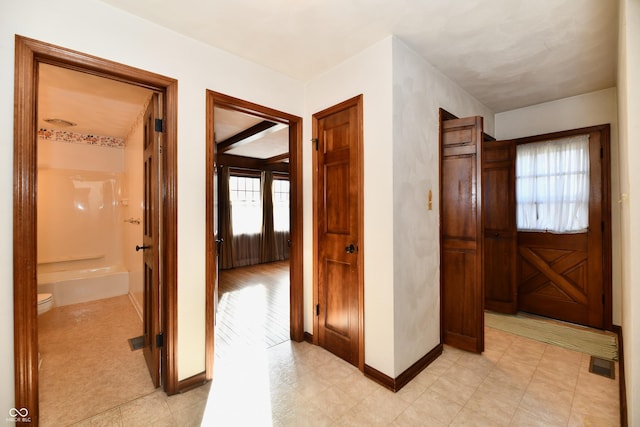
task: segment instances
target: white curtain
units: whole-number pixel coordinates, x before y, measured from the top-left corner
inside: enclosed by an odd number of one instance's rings
[[[517,145],[516,174],[517,223],[518,230],[527,231],[546,231],[560,233],[571,233],[584,232],[588,228],[589,204],[589,135],[581,135],[549,141]]]
[[[289,231],[290,226],[289,213],[290,209],[289,202],[290,184],[288,180],[278,179],[273,180],[273,208],[274,230],[277,231]]]
[[[261,195],[260,191],[261,181],[259,177],[251,177],[235,176],[231,175],[229,183],[231,207],[232,207],[232,228],[234,236],[245,235],[260,234],[262,226],[262,216]]]

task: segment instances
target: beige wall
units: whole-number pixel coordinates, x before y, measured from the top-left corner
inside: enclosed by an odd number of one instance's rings
[[[636,187],[640,185],[640,28],[640,0],[620,0],[620,7],[618,65],[618,93],[620,165],[621,225],[622,269],[621,274],[622,326],[624,342],[625,377],[627,394],[628,426],[640,426],[640,253],[640,195],[634,193]]]
[[[621,232],[620,225],[621,205],[617,202],[621,199],[619,169],[618,118],[616,88],[609,88],[603,90],[496,114],[496,139],[509,139],[604,124],[611,124],[611,170],[612,244],[612,294],[613,324],[620,325],[622,320],[621,311]]]

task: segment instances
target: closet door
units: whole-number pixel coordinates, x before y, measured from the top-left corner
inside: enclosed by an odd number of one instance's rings
[[[443,342],[458,348],[479,353],[484,350],[484,308],[482,246],[482,130],[483,124],[482,117],[461,118],[441,121],[440,179],[441,257],[441,329]]]
[[[484,218],[484,269],[485,307],[493,311],[512,314],[517,312],[517,282],[516,271],[517,241],[515,195],[515,143],[511,141],[488,141],[483,143],[483,179],[482,183]]]

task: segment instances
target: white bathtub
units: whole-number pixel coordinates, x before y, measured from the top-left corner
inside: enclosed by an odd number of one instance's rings
[[[54,306],[61,306],[103,299],[128,294],[129,290],[129,272],[122,266],[111,266],[93,269],[52,272],[38,274],[38,293],[49,293],[53,294]]]

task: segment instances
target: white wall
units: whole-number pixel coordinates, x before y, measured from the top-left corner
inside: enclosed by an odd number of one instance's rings
[[[638,186],[640,182],[640,118],[640,0],[620,0],[620,7],[618,65],[618,94],[620,165],[620,193],[628,195],[621,205],[621,223],[622,271],[621,275],[622,323],[624,348],[625,378],[627,394],[628,426],[640,426],[640,305],[640,237],[640,196],[632,194],[631,185]]]
[[[392,163],[392,74],[391,65],[392,37],[379,42],[308,83],[306,89],[305,123],[303,136],[304,188],[303,211],[312,213],[312,146],[308,142],[311,138],[311,115],[321,110],[363,93],[364,139],[364,237],[361,245],[364,249],[365,363],[389,376],[394,376],[393,353],[393,307],[390,303],[393,299],[393,233]],[[305,307],[312,307],[313,262],[312,257],[312,217],[305,214],[304,231],[304,257]],[[310,309],[305,311],[305,331],[312,331],[313,317]]]
[[[438,160],[438,108],[442,107],[461,116],[480,114],[485,116],[487,132],[493,133],[493,113],[428,64],[396,38],[388,37],[307,84],[305,118],[309,118],[316,112],[359,94],[364,94],[364,201],[365,363],[390,377],[396,377],[439,343],[439,285]],[[312,307],[312,223],[309,215],[305,220],[305,307]],[[311,144],[304,144],[304,211],[312,210],[312,181]],[[426,212],[426,196],[428,189],[432,190],[434,203],[432,212]],[[305,331],[311,331],[313,322],[312,311],[305,312]],[[311,139],[311,124],[305,123],[304,141]]]
[[[616,87],[602,90],[510,111],[496,114],[496,139],[507,139],[523,137],[604,124],[611,124],[611,172],[612,244],[612,294],[613,324],[621,325],[621,255],[620,202],[620,191],[618,128],[618,119]]]
[[[205,294],[205,89],[210,89],[297,115],[303,114],[303,85],[298,81],[183,36],[94,0],[3,0],[0,4],[0,94],[0,155],[0,202],[6,209],[0,209],[0,236],[12,236],[12,210],[6,207],[12,206],[13,184],[13,132],[14,35],[18,34],[122,63],[178,79],[178,309],[178,351],[177,358],[179,379],[185,379],[204,370]],[[13,371],[12,238],[0,240],[0,335],[2,342],[0,353],[0,410],[5,414],[13,404]]]
[[[612,124],[612,143],[617,140],[617,119],[616,88],[606,89],[509,111],[497,113],[495,117],[496,138],[501,140],[535,135],[608,123]]]
[[[439,72],[396,37],[393,42],[393,213],[394,318],[395,356],[394,377],[396,377],[440,343],[440,292],[439,203],[439,107],[460,117],[479,115],[484,116],[484,128],[486,133],[493,134],[494,124],[493,112]],[[428,209],[428,192],[432,191],[432,210]]]

